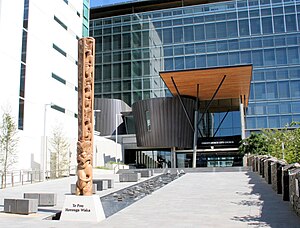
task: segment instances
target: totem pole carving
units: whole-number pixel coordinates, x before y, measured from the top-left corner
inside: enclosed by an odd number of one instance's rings
[[[94,69],[95,43],[94,39],[90,37],[86,37],[79,40],[78,51],[78,131],[77,154],[77,173],[78,179],[76,185],[76,195],[83,195],[87,196],[92,195],[92,175],[93,153],[93,123],[94,119],[93,115],[94,103]]]

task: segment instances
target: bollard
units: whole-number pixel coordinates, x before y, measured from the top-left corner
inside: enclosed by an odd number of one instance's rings
[[[14,180],[13,171],[11,174],[11,182],[13,188],[14,186]]]
[[[33,182],[33,173],[30,173],[31,179],[31,185]]]

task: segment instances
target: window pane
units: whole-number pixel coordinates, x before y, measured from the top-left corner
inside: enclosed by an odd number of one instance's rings
[[[223,38],[227,37],[227,33],[226,22],[220,22],[222,23],[218,23],[216,24],[217,38]]]
[[[195,68],[195,57],[193,56],[189,56],[185,58],[186,67],[187,69],[191,69]]]
[[[266,18],[262,18],[262,24],[263,34],[269,34],[273,32],[272,25],[272,21],[271,17],[264,17]]]
[[[172,29],[164,29],[163,32],[163,40],[164,44],[169,44],[173,43],[172,33]]]
[[[284,82],[280,81],[282,82],[278,82],[279,90],[279,98],[288,98],[290,97],[289,84],[288,82]]]
[[[180,28],[174,28],[174,41],[175,43],[179,42],[183,42],[183,31],[182,27],[178,27]]]
[[[255,86],[255,98],[258,99],[264,99],[266,98],[265,83],[258,83],[254,84]]]
[[[263,55],[262,51],[258,50],[260,51],[254,51],[252,52],[253,64],[255,66],[262,66],[263,64]]]
[[[276,82],[271,82],[273,83],[266,83],[267,91],[267,99],[271,99],[276,98],[278,97],[277,84]]]
[[[298,80],[294,81],[291,81],[291,96],[294,98],[299,98],[300,96],[300,81]]]
[[[245,36],[249,35],[249,25],[248,20],[240,20],[239,23],[239,28],[240,36]]]
[[[274,27],[275,33],[282,32],[284,32],[284,21],[283,16],[275,16],[274,19]]]
[[[260,34],[260,22],[259,18],[254,18],[256,19],[250,19],[251,30],[251,34],[253,35],[256,34]]]
[[[188,26],[184,27],[184,39],[186,42],[193,41],[194,41],[194,33],[193,26]]]
[[[300,63],[299,62],[299,58],[298,47],[292,47],[288,48],[288,62],[294,64]]]
[[[287,15],[285,16],[286,22],[286,29],[288,32],[291,31],[295,31],[297,30],[296,23],[296,19],[295,14],[291,15]]]
[[[195,40],[196,40],[200,41],[205,39],[204,25],[196,25],[195,28]]]
[[[280,117],[278,116],[274,116],[276,117],[269,117],[269,128],[276,128],[280,127]]]
[[[228,23],[227,21],[228,36],[229,37],[237,37],[238,34],[237,29],[237,21],[229,21]]]
[[[205,27],[206,35],[206,39],[215,39],[216,37],[215,24],[206,24]]]
[[[265,65],[274,65],[275,63],[275,56],[274,49],[267,49],[269,50],[264,50],[264,55]]]
[[[277,64],[287,64],[287,58],[286,49],[284,48],[279,48],[281,49],[276,49],[276,56]]]

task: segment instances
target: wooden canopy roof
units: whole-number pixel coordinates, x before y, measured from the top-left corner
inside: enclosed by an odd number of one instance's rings
[[[202,101],[210,101],[225,75],[227,76],[216,95],[213,101],[220,100],[235,100],[241,97],[245,107],[248,107],[248,102],[250,90],[250,84],[252,76],[252,65],[239,65],[236,66],[212,68],[189,70],[166,72],[160,72],[161,77],[170,91],[174,96],[178,95],[174,83],[175,83],[181,96],[186,96],[197,97],[197,84],[199,84],[199,95],[200,105]],[[173,84],[172,77],[174,81]]]

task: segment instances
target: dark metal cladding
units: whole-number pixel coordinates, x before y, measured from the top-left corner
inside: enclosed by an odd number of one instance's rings
[[[166,98],[156,98],[139,101],[133,104],[132,110],[135,121],[135,125],[137,142],[137,146],[142,147],[153,147],[168,148],[172,147],[183,148],[192,148],[193,142],[193,131],[187,119],[178,97],[168,97]],[[187,110],[189,117],[193,122],[194,103],[194,99],[183,98],[183,102]]]
[[[94,105],[94,109],[99,111],[95,111],[95,130],[100,132],[101,137],[102,136],[108,136],[113,135],[115,134],[116,124],[116,114],[120,114],[122,112],[126,112],[131,111],[131,108],[124,102],[120,100],[114,99],[103,99],[95,98]],[[125,127],[123,123],[123,119],[119,116],[118,117],[118,134],[122,134],[125,133]]]

